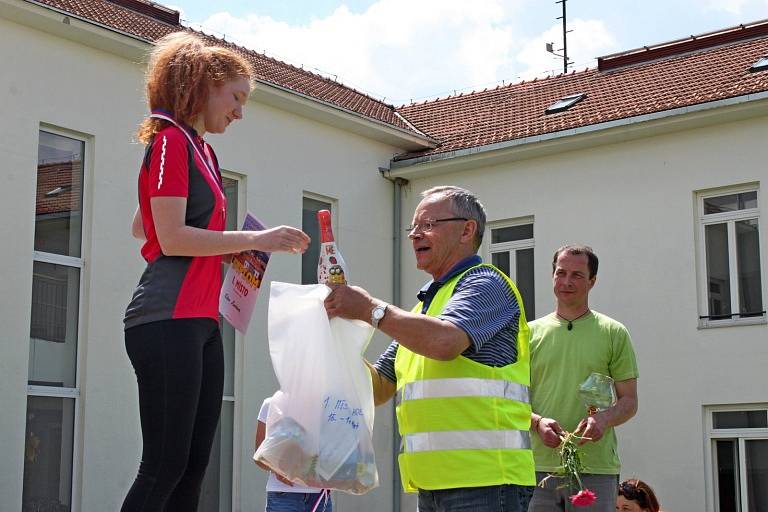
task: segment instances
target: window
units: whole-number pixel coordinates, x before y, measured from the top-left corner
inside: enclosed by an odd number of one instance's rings
[[[234,457],[234,425],[236,397],[235,391],[236,343],[236,330],[220,316],[220,323],[224,352],[225,371],[221,415],[217,428],[207,470],[204,477],[199,507],[200,512],[230,512],[232,508],[234,487],[233,471],[236,461]],[[227,176],[223,176],[224,191],[227,199],[226,230],[240,230],[238,211],[240,188],[237,180]],[[222,278],[228,270],[223,266]]]
[[[749,69],[750,72],[755,72],[762,71],[768,69],[768,56],[763,56],[758,59]]]
[[[77,369],[81,302],[83,189],[85,141],[47,129],[39,131],[35,225],[29,359],[22,507],[22,512],[42,510],[72,511],[73,463],[77,424],[76,419],[79,396]]]
[[[317,212],[324,209],[329,210],[333,212],[332,204],[330,200],[306,196],[303,199],[302,212],[302,229],[311,239],[311,243],[309,247],[302,256],[302,284],[317,284],[317,271],[320,252],[320,236],[317,218]]]
[[[701,306],[700,321],[702,326],[711,326],[764,321],[765,317],[760,253],[758,193],[755,187],[699,194],[698,201],[700,229],[699,234],[699,249],[700,275],[704,278],[700,285],[700,302]]]
[[[515,282],[522,298],[526,317],[529,321],[535,319],[534,253],[533,223],[528,219],[523,221],[490,227],[490,248],[491,262]]]
[[[547,114],[552,114],[560,112],[567,110],[571,107],[585,98],[587,94],[581,93],[561,98],[547,108],[545,112]]]
[[[712,503],[716,512],[747,512],[768,510],[768,405],[749,406],[711,407],[706,412],[707,436],[707,460],[710,467],[708,485]]]

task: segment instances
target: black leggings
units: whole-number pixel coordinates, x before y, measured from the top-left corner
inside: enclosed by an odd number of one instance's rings
[[[197,510],[201,488],[221,410],[224,373],[223,348],[218,323],[212,319],[196,318],[159,321],[129,328],[125,332],[126,349],[137,376],[143,446],[142,457],[137,476],[122,506],[121,512],[191,512]]]

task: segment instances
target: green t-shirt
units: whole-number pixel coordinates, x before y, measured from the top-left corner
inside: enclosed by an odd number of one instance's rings
[[[572,331],[567,329],[568,322],[561,319],[554,313],[530,323],[531,335],[531,402],[533,411],[541,416],[555,419],[563,429],[572,432],[588,413],[578,394],[578,386],[593,372],[611,376],[616,382],[639,377],[635,356],[628,331],[622,324],[600,313],[593,311],[573,322]],[[581,447],[582,460],[586,473],[599,474],[620,474],[620,463],[617,451],[617,440],[614,428],[610,428],[599,442],[588,442]],[[538,435],[533,434],[532,442],[537,471],[553,473],[560,464],[558,451],[545,446]]]

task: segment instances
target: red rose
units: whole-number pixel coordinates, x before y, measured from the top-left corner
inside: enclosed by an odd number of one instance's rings
[[[569,497],[569,499],[574,506],[581,507],[592,505],[596,500],[596,494],[588,489],[583,489],[576,494]]]

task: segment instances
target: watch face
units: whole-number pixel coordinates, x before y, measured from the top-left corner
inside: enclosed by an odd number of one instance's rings
[[[373,315],[376,319],[380,319],[383,318],[385,312],[384,308],[380,307],[378,307],[374,310]]]

